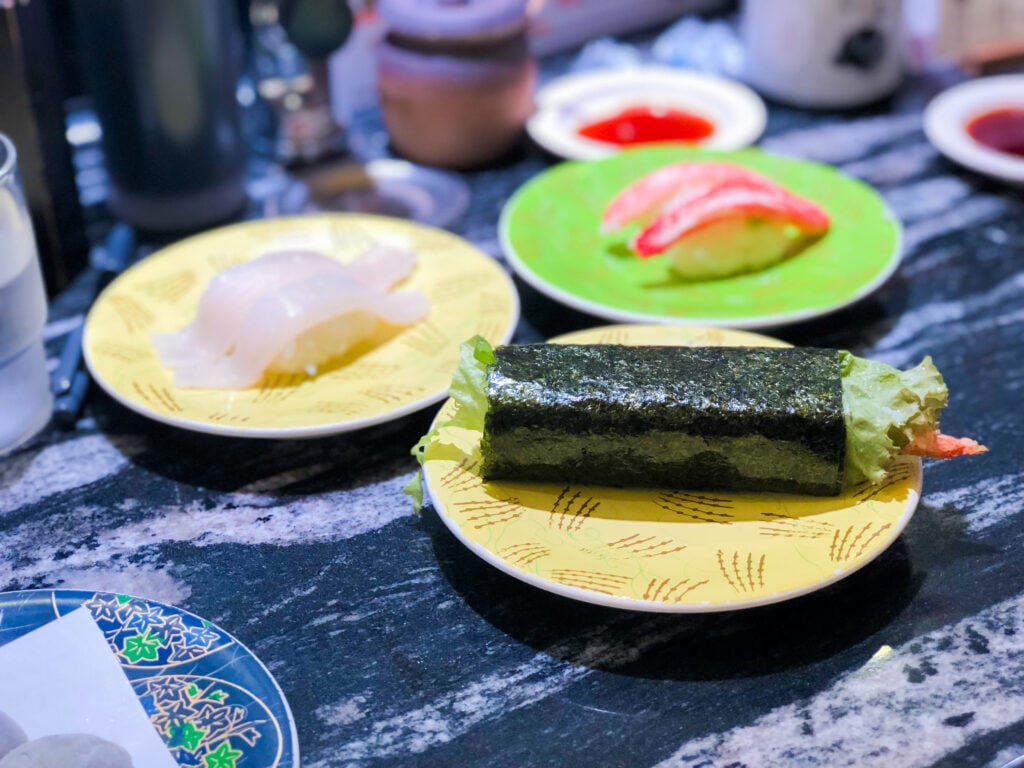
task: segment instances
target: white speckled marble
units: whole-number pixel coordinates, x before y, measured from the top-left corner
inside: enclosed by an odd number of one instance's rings
[[[1015,723],[1024,711],[1024,685],[1010,685],[998,670],[1018,669],[1024,656],[1020,633],[1024,631],[1024,596],[991,607],[957,623],[923,635],[890,650],[861,669],[849,673],[809,699],[787,704],[761,716],[754,722],[681,745],[671,757],[658,763],[659,768],[692,768],[715,765],[749,766],[782,765],[798,768],[924,768],[983,734]]]
[[[836,315],[770,332],[792,343],[842,347],[904,367],[932,354],[950,386],[952,400],[943,424],[984,441],[992,451],[983,457],[925,465],[923,501],[904,533],[875,563],[822,592],[763,609],[702,616],[643,615],[573,603],[505,576],[462,547],[429,508],[417,517],[401,491],[416,466],[408,452],[433,415],[426,413],[358,433],[308,442],[235,441],[185,433],[147,422],[94,391],[87,412],[71,432],[48,431],[0,462],[0,588],[69,587],[136,594],[174,603],[215,622],[247,644],[272,670],[293,707],[306,768],[485,765],[495,768],[582,766],[709,768],[928,766],[932,768],[997,768],[1024,746],[1024,557],[1024,399],[1024,202],[1018,193],[960,171],[938,155],[921,133],[920,107],[939,84],[915,80],[894,102],[857,114],[806,114],[773,106],[764,148],[833,164],[877,187],[906,227],[901,269],[874,295]],[[466,174],[474,199],[457,231],[500,260],[496,220],[512,191],[552,162],[527,146],[503,164]],[[515,340],[532,341],[599,323],[554,304],[520,284],[524,312]],[[83,315],[85,288],[75,287],[54,300],[48,334],[50,355]],[[370,114],[365,131],[381,128]]]

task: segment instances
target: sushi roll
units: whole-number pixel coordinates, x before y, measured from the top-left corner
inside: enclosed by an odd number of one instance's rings
[[[16,747],[27,741],[27,736],[19,724],[12,718],[4,712],[0,710],[0,759]]]
[[[480,456],[483,479],[685,489],[703,489],[833,496],[859,482],[882,483],[892,458],[903,453],[942,459],[986,450],[973,440],[942,435],[938,430],[939,416],[949,397],[944,382],[929,358],[906,372],[835,349],[736,347],[652,347],[544,344],[492,348],[480,338],[464,346],[463,363],[451,387],[457,409],[452,424],[481,431]],[[414,449],[422,452],[439,434],[440,424]]]
[[[42,737],[24,743],[7,754],[0,762],[0,768],[133,768],[133,762],[128,752],[120,746],[104,739],[92,735],[82,734],[63,734]]]
[[[669,259],[674,272],[685,279],[696,280],[720,278],[763,269],[796,254],[810,243],[826,234],[830,226],[829,216],[820,206],[796,195],[765,177],[742,167],[724,163],[678,163],[654,171],[630,185],[607,205],[600,225],[603,232],[618,230],[630,223],[639,223],[643,228],[630,240],[630,247],[640,259],[664,255]]]

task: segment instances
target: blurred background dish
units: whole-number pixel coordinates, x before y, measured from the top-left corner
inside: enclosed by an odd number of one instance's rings
[[[874,0],[870,2],[850,2],[846,0],[821,0],[811,3],[800,0],[748,0],[743,3],[739,26],[744,49],[744,81],[770,98],[804,108],[847,108],[863,106],[892,94],[904,77],[904,63],[901,48],[902,23],[901,0]]]
[[[468,186],[460,175],[395,159],[377,159],[365,163],[343,162],[319,165],[303,171],[290,174],[283,183],[279,193],[268,195],[263,204],[265,216],[277,216],[319,212],[344,211],[398,217],[437,227],[446,227],[457,221],[468,208],[470,198]]]
[[[924,130],[931,143],[949,159],[979,173],[1016,185],[1024,185],[1024,74],[1011,74],[971,80],[943,91],[928,104],[924,114]]]
[[[74,4],[83,77],[101,127],[105,164],[110,180],[108,206],[114,215],[142,229],[165,232],[194,231],[226,220],[242,211],[248,201],[245,186],[247,158],[235,88],[244,58],[237,8],[226,0],[203,3],[178,3],[168,0],[138,3],[127,0],[91,0]]]
[[[469,168],[492,162],[510,150],[520,137],[532,109],[537,67],[528,47],[527,0],[381,0],[378,10],[387,32],[377,47],[377,80],[381,111],[394,151],[415,162],[445,168]]]
[[[723,152],[664,145],[630,150],[602,160],[560,164],[533,179],[515,193],[503,210],[498,233],[511,266],[522,279],[553,300],[606,320],[757,328],[781,325],[830,313],[859,300],[876,290],[894,273],[900,261],[902,228],[880,196],[869,186],[825,165],[786,158],[753,149]],[[631,182],[662,165],[685,160],[716,160],[748,167],[824,208],[832,220],[829,233],[794,257],[761,271],[718,280],[686,281],[672,273],[669,260],[661,257],[640,259],[630,252],[624,235],[601,235],[600,220],[606,204]]]
[[[591,159],[613,155],[628,146],[656,142],[683,142],[721,150],[739,149],[757,141],[764,129],[767,117],[765,105],[753,91],[736,81],[713,75],[655,66],[644,66],[615,70],[600,70],[568,75],[554,80],[537,93],[537,112],[527,122],[527,131],[538,144],[555,155],[570,159]]]

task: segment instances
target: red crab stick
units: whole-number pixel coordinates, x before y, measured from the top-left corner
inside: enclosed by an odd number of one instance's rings
[[[649,220],[658,214],[665,205],[674,206],[686,200],[697,197],[720,185],[735,182],[745,182],[752,186],[777,186],[766,178],[745,168],[727,163],[708,163],[688,162],[669,165],[647,174],[619,193],[607,206],[602,217],[601,228],[603,232],[615,231],[636,220]]]
[[[734,182],[716,187],[701,195],[674,205],[638,234],[631,245],[638,255],[645,258],[660,254],[683,238],[715,223],[731,219],[759,218],[797,226],[806,237],[826,233],[830,224],[829,216],[817,205],[776,186],[766,187],[758,183]]]
[[[936,459],[944,459],[967,455],[974,455],[986,452],[988,448],[969,438],[958,438],[942,434],[936,431],[926,431],[915,436],[913,440],[899,452],[903,454]]]

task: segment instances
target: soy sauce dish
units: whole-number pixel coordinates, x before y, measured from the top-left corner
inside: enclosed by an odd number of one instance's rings
[[[930,141],[949,159],[977,172],[1016,185],[1024,185],[1024,75],[1005,75],[972,80],[944,91],[930,102],[924,113],[924,130]]]

